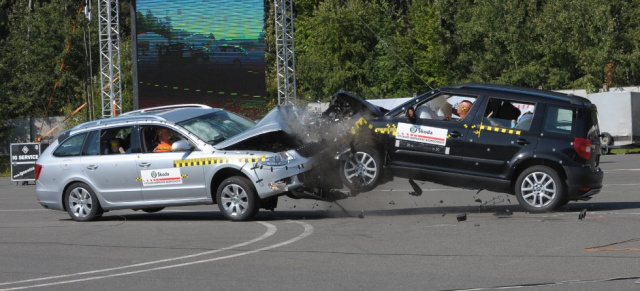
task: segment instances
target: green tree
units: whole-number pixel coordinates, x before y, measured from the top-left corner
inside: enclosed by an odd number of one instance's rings
[[[409,94],[413,91],[407,83],[415,80],[410,69],[407,68],[408,59],[398,47],[405,42],[406,18],[404,6],[395,4],[391,1],[353,1],[326,1],[319,4],[313,14],[296,18],[296,62],[299,94],[310,100],[327,100],[331,94],[342,88],[363,96],[376,98]]]

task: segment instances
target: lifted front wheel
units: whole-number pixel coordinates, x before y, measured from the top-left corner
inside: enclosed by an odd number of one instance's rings
[[[360,147],[356,146],[350,159],[341,161],[340,174],[341,179],[347,188],[353,191],[369,191],[375,187],[381,173],[381,164],[379,154],[376,149],[369,146],[364,146]]]

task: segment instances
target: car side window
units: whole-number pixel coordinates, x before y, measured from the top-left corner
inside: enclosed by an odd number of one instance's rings
[[[156,153],[171,152],[171,146],[175,141],[179,140],[183,140],[188,141],[183,135],[172,129],[166,127],[158,126],[145,126],[141,128],[140,133],[142,141],[142,151],[145,153]]]
[[[442,94],[428,99],[424,102],[422,102],[409,111],[401,113],[400,116],[413,117],[411,116],[406,116],[407,112],[413,112],[415,118],[420,119],[447,120],[460,120],[461,118],[460,114],[465,115],[471,108],[476,99],[475,97],[467,96],[461,96],[449,94]],[[458,112],[459,109],[464,112]]]
[[[483,124],[500,127],[521,129],[522,130],[529,130],[535,113],[535,104],[530,102],[517,101],[498,98],[490,98],[484,113]]]
[[[131,153],[131,137],[132,127],[120,127],[116,128],[113,128],[101,130],[100,135],[99,143],[100,151],[101,155],[107,155],[120,154]]]
[[[573,121],[575,117],[574,111],[570,109],[553,106],[547,106],[543,130],[545,132],[562,134],[571,135],[573,128]]]
[[[95,131],[90,134],[87,140],[86,144],[87,144],[84,155],[99,155],[100,153],[99,132],[100,131]]]
[[[82,133],[69,138],[61,143],[56,149],[53,153],[53,155],[59,157],[80,156],[81,154],[83,144],[87,133]]]

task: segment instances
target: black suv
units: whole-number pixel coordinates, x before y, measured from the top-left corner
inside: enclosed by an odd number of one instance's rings
[[[351,145],[340,158],[340,177],[347,187],[355,191],[367,191],[395,176],[419,180],[424,180],[463,188],[484,189],[516,195],[520,204],[529,212],[545,212],[561,207],[571,200],[587,200],[602,189],[603,172],[599,169],[600,145],[596,106],[585,98],[548,91],[500,85],[472,83],[440,88],[418,96],[391,110],[376,107],[357,96],[339,90],[333,97],[330,108],[324,115],[337,119],[349,119],[353,121]]]

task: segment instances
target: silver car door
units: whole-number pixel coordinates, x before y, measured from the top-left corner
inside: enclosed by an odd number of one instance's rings
[[[204,180],[203,166],[194,164],[187,166],[182,166],[175,162],[178,161],[202,158],[202,151],[176,152],[149,152],[153,149],[146,149],[144,153],[138,154],[136,160],[136,165],[141,184],[142,194],[145,201],[165,201],[168,203],[180,203],[180,201],[192,200],[208,199],[206,184]],[[143,137],[150,136],[145,132],[157,130],[151,127],[142,127]],[[179,136],[176,132],[171,130],[172,135],[176,138],[185,138]]]
[[[90,182],[93,189],[109,203],[115,203],[138,202],[143,200],[140,188],[140,184],[137,180],[138,174],[136,168],[136,155],[129,153],[120,153],[117,147],[116,151],[112,151],[109,142],[110,138],[106,138],[111,130],[95,131],[89,138],[85,154],[81,158],[81,162],[83,166],[85,175]],[[102,135],[102,142],[100,142],[100,135]]]

